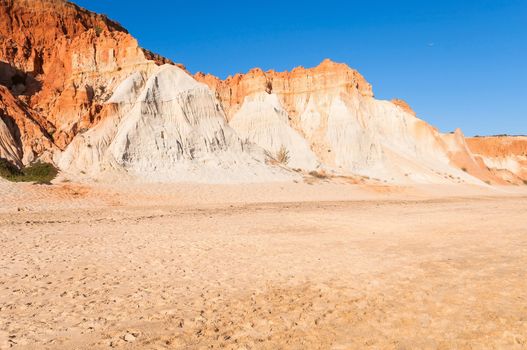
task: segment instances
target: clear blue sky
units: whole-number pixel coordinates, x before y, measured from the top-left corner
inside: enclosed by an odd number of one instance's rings
[[[452,0],[430,1],[419,0],[335,1],[254,1],[102,0],[73,0],[78,4],[93,11],[106,14],[126,27],[144,47],[185,65],[192,72],[202,71],[224,77],[256,67],[264,69],[289,70],[298,65],[313,67],[325,58],[346,63],[360,71],[373,86],[376,96],[381,99],[402,98],[408,101],[421,118],[447,132],[459,127],[468,135],[501,134],[527,134],[527,0]]]

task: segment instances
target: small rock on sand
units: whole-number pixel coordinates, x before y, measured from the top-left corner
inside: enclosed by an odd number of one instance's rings
[[[137,339],[136,338],[133,334],[127,333],[126,333],[123,338],[126,342],[133,342]]]

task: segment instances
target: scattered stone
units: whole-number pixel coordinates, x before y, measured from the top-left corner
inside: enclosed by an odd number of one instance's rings
[[[137,339],[136,338],[133,334],[127,333],[126,333],[123,338],[126,342],[133,342]]]

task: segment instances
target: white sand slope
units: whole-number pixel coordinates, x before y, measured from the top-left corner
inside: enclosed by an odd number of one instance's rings
[[[158,68],[156,72],[147,78],[138,73],[125,80],[116,90],[107,107],[110,111],[109,115],[103,122],[84,134],[78,135],[60,158],[59,165],[64,170],[75,173],[86,173],[92,176],[103,176],[107,173],[124,172],[142,180],[151,181],[240,182],[260,180],[266,181],[291,177],[284,170],[265,165],[266,158],[262,149],[241,140],[227,124],[221,108],[207,86],[197,82],[180,68],[170,65],[165,65]]]
[[[442,135],[426,123],[389,102],[376,100],[370,97],[357,96],[338,96],[332,102],[329,109],[326,134],[327,140],[335,157],[335,166],[341,169],[390,181],[401,182],[434,183],[450,182],[453,178],[445,179],[445,175],[450,175],[457,180],[471,182],[480,182],[451,164],[448,150],[444,143]]]
[[[318,146],[318,155],[326,165],[334,168],[336,172],[360,174],[392,182],[434,183],[455,182],[482,183],[453,165],[450,158],[450,151],[444,140],[444,136],[431,126],[388,101],[380,101],[368,96],[364,96],[358,93],[341,92],[334,94],[314,93],[307,97],[298,95],[295,108],[299,113],[300,126],[311,144]],[[457,145],[451,147],[462,147]]]
[[[60,168],[72,174],[85,174],[91,177],[109,178],[111,174],[126,174],[143,181],[232,182],[261,182],[291,178],[293,173],[269,164],[268,157],[275,157],[281,148],[285,148],[290,156],[286,167],[308,171],[320,168],[337,175],[360,175],[395,184],[424,183],[459,183],[487,185],[476,177],[482,167],[472,155],[462,134],[444,135],[408,111],[388,101],[380,101],[355,89],[344,87],[275,93],[257,90],[247,95],[228,123],[222,105],[207,85],[198,82],[177,66],[165,65],[159,67],[151,74],[138,72],[131,75],[117,87],[105,107],[106,115],[100,124],[83,134],[78,135],[58,160]],[[475,169],[470,174],[465,167]]]
[[[340,90],[327,91],[324,90],[297,94],[280,96],[272,93],[257,92],[247,96],[238,111],[233,115],[230,124],[241,137],[257,144],[273,153],[283,146],[289,151],[291,159],[288,165],[293,168],[300,168],[308,171],[321,165],[337,174],[358,174],[394,183],[483,183],[462,170],[451,161],[451,154],[464,153],[471,154],[462,138],[454,138],[441,134],[428,124],[390,102],[377,100],[370,96],[365,96],[356,91],[351,92]],[[299,116],[289,114],[284,107],[283,99],[288,99]]]
[[[241,107],[234,116],[229,124],[242,138],[251,142],[255,143],[274,155],[283,147],[288,151],[290,159],[287,165],[293,168],[299,168],[307,170],[315,169],[319,165],[319,161],[311,150],[306,140],[295,130],[289,124],[288,115],[281,105],[276,95],[263,92],[246,97]]]

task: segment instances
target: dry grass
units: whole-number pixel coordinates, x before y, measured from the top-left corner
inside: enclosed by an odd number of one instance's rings
[[[281,164],[286,165],[289,163],[290,159],[289,152],[285,147],[286,146],[281,146],[281,147],[277,153],[276,156],[276,160]]]
[[[289,152],[286,147],[282,145],[275,155],[268,151],[265,152],[266,156],[267,156],[268,160],[271,164],[287,166],[290,160],[290,157]]]
[[[323,171],[312,171],[308,174],[316,178],[321,179],[327,179],[328,177],[328,175]]]

